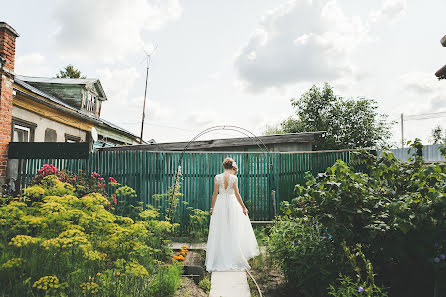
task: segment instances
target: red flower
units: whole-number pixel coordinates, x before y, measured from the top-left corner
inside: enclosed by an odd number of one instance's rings
[[[117,182],[113,177],[109,177],[109,182],[113,183],[117,183]]]
[[[105,182],[105,179],[103,178],[98,178],[99,181]]]
[[[116,194],[112,194],[113,198],[113,201],[116,206],[117,204]]]

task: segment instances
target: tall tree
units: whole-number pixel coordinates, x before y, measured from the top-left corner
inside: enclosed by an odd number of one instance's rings
[[[373,100],[364,98],[352,99],[345,99],[335,95],[332,88],[329,84],[325,84],[323,88],[319,88],[316,86],[311,87],[308,91],[296,99],[292,99],[291,103],[296,113],[296,117],[292,117],[287,119],[281,123],[281,128],[284,133],[325,131],[324,136],[317,138],[315,142],[315,148],[318,150],[331,149],[351,149],[365,147],[383,148],[388,146],[388,141],[391,136],[391,127],[394,123],[388,121],[388,116],[377,112],[377,102]]]
[[[60,70],[58,74],[57,73],[56,78],[78,78],[85,79],[86,77],[87,76],[83,76],[79,70],[74,68],[74,66],[70,64],[63,68],[65,69]]]
[[[434,127],[431,132],[431,140],[432,144],[435,144],[446,143],[446,128],[444,131],[440,125],[438,125]]]

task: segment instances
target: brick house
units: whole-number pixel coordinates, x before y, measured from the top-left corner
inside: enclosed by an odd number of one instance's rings
[[[15,39],[20,36],[11,26],[4,22],[0,22],[0,159],[0,184],[3,185],[13,179],[17,179],[18,169],[18,160],[8,160],[7,155],[9,142],[89,142],[91,148],[137,144],[142,143],[138,136],[112,123],[100,118],[102,104],[108,99],[98,79],[45,78],[39,77],[20,76],[14,72],[15,52]],[[99,135],[97,141],[93,141],[91,134],[92,130]]]

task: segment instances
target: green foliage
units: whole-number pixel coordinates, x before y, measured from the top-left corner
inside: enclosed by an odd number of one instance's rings
[[[443,128],[439,125],[438,125],[434,127],[431,132],[431,137],[430,139],[432,144],[435,144],[446,143],[446,128],[444,131]]]
[[[327,84],[321,89],[316,86],[312,87],[298,99],[291,99],[293,108],[296,110],[296,118],[289,118],[281,123],[282,132],[288,133],[318,131],[326,131],[325,136],[320,138],[316,139],[315,146],[317,150],[330,149],[348,149],[368,147],[387,147],[387,142],[391,136],[391,127],[392,123],[388,123],[387,116],[377,112],[377,105],[376,101],[364,98],[352,99],[345,99],[335,95],[331,86]]]
[[[328,236],[324,236],[322,226],[313,220],[304,217],[289,219],[283,218],[278,221],[276,225],[272,228],[269,240],[268,248],[272,258],[278,263],[288,280],[289,286],[300,292],[304,296],[324,296],[329,285],[343,267],[343,259],[337,251],[336,246]]]
[[[176,178],[174,184],[168,188],[167,192],[153,195],[154,199],[158,201],[166,200],[169,206],[165,215],[166,220],[171,222],[175,221],[176,209],[183,194],[179,191],[181,190],[182,178],[181,167],[179,167],[176,174]]]
[[[209,276],[205,276],[199,283],[198,286],[207,294],[209,294],[211,286],[211,281]]]
[[[349,261],[353,268],[353,276],[356,280],[355,282],[351,277],[340,274],[338,286],[329,285],[329,295],[337,297],[367,296],[368,297],[386,297],[388,296],[382,288],[378,287],[375,283],[375,276],[373,272],[373,267],[370,261],[364,255],[360,244],[356,244],[356,253],[352,253],[348,247],[343,242],[342,246]]]
[[[392,154],[384,153],[378,158],[364,151],[353,153],[351,164],[338,161],[324,173],[314,177],[309,174],[305,185],[297,185],[295,191],[297,197],[281,205],[283,215],[273,229],[271,246],[277,258],[283,257],[283,269],[290,282],[302,283],[302,279],[298,278],[300,269],[307,270],[309,275],[314,269],[323,281],[326,277],[332,284],[334,273],[346,273],[344,262],[339,258],[343,253],[341,243],[345,241],[348,247],[353,247],[359,242],[377,271],[379,282],[390,288],[389,296],[420,296],[433,289],[433,281],[441,275],[446,278],[446,272],[441,266],[444,261],[440,256],[446,253],[446,195],[445,191],[446,175],[446,163],[424,164],[421,153],[422,145],[417,139],[411,146],[415,153],[408,162],[400,162]],[[320,240],[325,236],[331,238],[332,246],[328,245],[327,250],[336,268],[327,267],[327,272],[320,267],[319,261],[322,256],[316,253],[321,246]],[[295,275],[293,269],[297,271]]]
[[[73,78],[77,79],[79,78],[84,79],[87,77],[83,75],[82,75],[80,71],[73,66],[73,65],[70,64],[66,66],[66,67],[59,71],[59,72],[56,76],[56,78]]]
[[[172,233],[172,225],[167,221],[160,220],[160,214],[151,206],[133,218],[113,214],[113,209],[108,210],[110,203],[103,194],[95,192],[85,194],[85,187],[80,192],[69,176],[72,183],[62,181],[60,174],[54,173],[40,177],[33,185],[26,189],[24,196],[10,200],[2,199],[0,206],[0,296],[172,296],[180,280],[181,267],[174,265],[166,265],[171,252],[168,246],[167,236]],[[134,191],[126,186],[117,189],[119,197],[133,197]],[[101,183],[100,177],[94,176],[95,183]]]
[[[187,207],[187,212],[189,216],[186,222],[188,233],[191,239],[198,241],[206,241],[208,235],[209,227],[208,229],[209,217],[209,212],[198,209],[195,209],[191,207]]]

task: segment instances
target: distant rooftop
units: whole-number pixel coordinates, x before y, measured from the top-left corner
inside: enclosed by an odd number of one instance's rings
[[[256,146],[256,139],[252,137],[242,137],[238,138],[229,138],[193,141],[189,146],[187,150],[201,150],[233,147]],[[257,137],[261,145],[262,143],[267,146],[272,144],[287,143],[313,143],[315,139],[315,136],[325,133],[324,131],[318,131],[316,132],[311,132],[293,133],[269,135]],[[171,142],[167,143],[157,143],[136,145],[118,146],[102,149],[104,150],[119,151],[124,150],[128,151],[132,150],[151,151],[182,151],[188,144],[188,142]]]

